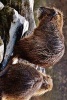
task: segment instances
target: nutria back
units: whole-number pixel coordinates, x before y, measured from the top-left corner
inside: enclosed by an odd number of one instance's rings
[[[41,16],[42,15],[38,15],[42,17],[39,17],[39,24],[38,26],[31,35],[23,39],[21,39],[15,48],[15,54],[18,54],[25,59],[35,64],[37,64],[41,66],[48,67],[52,66],[58,62],[62,57],[64,53],[64,38],[62,29],[63,27],[63,15],[60,11],[55,8],[51,9],[52,8],[48,8],[42,7],[43,8],[38,9],[42,11],[43,9],[43,15]],[[40,14],[42,14],[41,11]]]

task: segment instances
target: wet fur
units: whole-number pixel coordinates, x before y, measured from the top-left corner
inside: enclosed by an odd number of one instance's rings
[[[13,65],[11,59],[8,65],[9,70],[8,70],[7,74],[1,77],[0,80],[0,89],[2,97],[2,100],[28,100],[33,96],[38,96],[43,94],[48,91],[52,90],[53,84],[51,77],[47,75],[43,75],[37,71],[34,67],[35,67],[35,65],[28,62],[24,60],[23,59],[20,63],[20,58],[18,63]]]
[[[2,98],[10,97],[10,99],[9,99],[8,98],[4,100],[13,100],[12,98],[16,99],[16,100],[20,99],[18,100],[28,100],[35,92],[35,91],[39,89],[42,83],[43,78],[42,77],[32,66],[31,64],[27,64],[26,62],[22,61],[22,63],[19,63],[14,65],[10,64],[12,63],[11,61],[8,65],[9,69],[6,75],[2,76],[0,79],[0,90],[3,92],[1,92],[3,96]]]
[[[53,17],[54,16],[50,15],[52,13],[52,9],[48,8],[50,9],[47,8],[45,9],[49,9],[47,10],[51,12],[50,13],[49,15],[47,11],[46,16],[44,13],[43,15],[40,19],[39,17],[39,24],[37,28],[36,28],[32,34],[25,38],[20,40],[17,44],[17,46],[15,46],[15,56],[17,53],[20,57],[25,59],[35,64],[37,64],[44,67],[48,67],[52,66],[58,62],[62,57],[64,53],[64,38],[62,29],[63,27],[63,16],[62,12],[61,12],[58,10],[54,8],[53,7],[53,11],[54,11],[58,13],[57,15]]]

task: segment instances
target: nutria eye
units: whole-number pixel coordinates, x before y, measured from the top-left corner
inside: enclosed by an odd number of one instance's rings
[[[53,11],[52,15],[55,15],[56,13],[57,12]]]

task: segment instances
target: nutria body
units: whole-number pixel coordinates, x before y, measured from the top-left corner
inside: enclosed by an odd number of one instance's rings
[[[4,76],[0,77],[0,92],[2,96],[1,96],[2,98],[0,99],[5,100],[29,100],[32,96],[36,96],[41,95],[48,91],[52,90],[53,84],[51,77],[45,74],[45,75],[40,74],[34,67],[35,67],[35,65],[28,62],[24,60],[23,59],[20,63],[20,59],[19,62],[16,64],[12,64],[12,61],[9,62],[8,66],[9,70],[8,71]]]
[[[26,37],[25,38],[20,40],[15,48],[15,54],[20,54],[18,55],[29,61],[35,64],[37,64],[44,67],[48,67],[52,66],[58,62],[62,57],[64,53],[64,38],[62,29],[63,27],[63,16],[62,12],[61,12],[58,10],[54,8],[53,9],[42,7],[39,10],[38,14],[39,14],[38,16],[39,20],[39,24],[38,26],[30,36]]]
[[[1,98],[5,98],[6,96],[6,99],[3,100],[27,100],[34,94],[36,90],[40,89],[41,84],[42,86],[42,81],[43,79],[41,75],[30,65],[28,65],[23,61],[24,62],[20,63],[13,65],[9,64],[8,67],[9,65],[9,69],[6,75],[2,76],[0,79],[0,90],[2,90],[2,93],[3,97]],[[9,98],[10,96],[10,99],[7,98]]]

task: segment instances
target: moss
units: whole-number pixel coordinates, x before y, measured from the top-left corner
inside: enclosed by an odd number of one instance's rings
[[[3,43],[3,42],[0,36],[0,47]]]
[[[13,13],[14,13],[12,8],[8,6],[5,6],[0,12],[0,24],[1,22],[0,27],[0,36],[4,37],[3,36],[5,37],[7,42],[8,42],[9,38],[9,31],[11,23],[11,22],[13,19]]]

